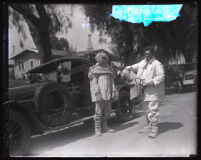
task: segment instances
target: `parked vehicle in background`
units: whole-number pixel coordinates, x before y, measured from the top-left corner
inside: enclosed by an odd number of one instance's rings
[[[197,63],[188,63],[190,64],[185,64],[184,67],[184,71],[183,82],[183,86],[186,87],[196,88],[197,86]]]
[[[188,63],[186,64],[179,64],[169,65],[165,67],[166,76],[165,83],[166,90],[171,89],[172,89],[179,93],[183,92],[185,89],[191,87],[189,88],[194,89],[197,84],[197,63]]]
[[[44,134],[74,125],[81,122],[87,122],[87,120],[92,119],[94,114],[94,105],[91,101],[90,90],[90,86],[88,77],[88,73],[90,64],[88,58],[74,57],[69,58],[64,58],[56,59],[29,70],[27,73],[30,79],[30,83],[19,87],[14,87],[9,89],[9,95],[8,99],[4,104],[5,107],[9,107],[9,143],[10,155],[21,155],[26,151],[29,145],[30,138],[37,135]],[[121,122],[125,122],[130,120],[134,117],[133,106],[130,101],[129,85],[120,80],[116,76],[116,86],[119,92],[119,98],[117,101],[113,101],[112,108]]]

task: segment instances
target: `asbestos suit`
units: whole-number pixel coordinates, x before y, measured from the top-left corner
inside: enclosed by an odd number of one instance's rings
[[[114,73],[111,67],[107,65],[102,65],[102,57],[104,57],[108,58],[105,54],[101,52],[102,53],[97,54],[96,58],[97,62],[95,66],[90,67],[88,76],[90,80],[90,86],[92,102],[95,102],[95,113],[94,117],[95,125],[95,133],[98,133],[99,135],[104,131],[112,131],[112,130],[108,128],[107,121],[110,116],[111,108],[111,102],[112,98],[117,96],[117,91],[114,84]]]

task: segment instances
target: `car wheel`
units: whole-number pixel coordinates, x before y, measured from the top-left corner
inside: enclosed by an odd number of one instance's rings
[[[72,107],[71,100],[69,94],[65,88],[61,84],[55,83],[47,83],[47,84],[40,86],[36,91],[34,99],[35,105],[39,119],[42,123],[46,125],[51,127],[55,127],[63,125],[69,122],[70,119],[72,114]]]
[[[9,114],[9,154],[10,156],[21,155],[25,153],[26,153],[28,147],[30,143],[31,129],[29,124],[23,115],[17,111],[10,111]]]
[[[130,95],[128,91],[127,90],[123,90],[120,92],[119,99],[117,105],[117,109],[116,114],[118,118],[121,122],[126,122],[132,119],[133,119],[134,115],[134,107],[133,107],[131,102],[130,99]]]
[[[182,81],[177,81],[177,93],[182,93],[183,91],[183,86],[181,82]]]

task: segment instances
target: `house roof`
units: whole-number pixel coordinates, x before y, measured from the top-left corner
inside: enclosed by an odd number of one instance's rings
[[[17,54],[10,58],[10,60],[16,60],[14,59],[19,58],[28,52],[30,52],[36,55],[38,55],[38,52],[31,49],[26,49],[21,52]]]
[[[30,52],[34,54],[35,55],[39,56],[38,51],[37,49],[31,49],[33,48],[29,49],[26,49],[14,56],[9,59],[11,60],[15,60],[15,59],[20,57],[28,52]],[[70,56],[71,55],[68,51],[64,50],[58,50],[52,49],[51,52],[52,50],[52,55],[58,57],[66,56]]]
[[[118,57],[120,56],[114,55],[103,49],[98,49],[98,50],[84,51],[76,52],[76,56],[87,57],[91,55],[98,54],[96,53],[103,52],[107,54],[107,55],[113,59],[118,60],[122,58]]]
[[[70,56],[71,55],[69,51],[63,50],[58,50],[52,49],[52,52],[53,56]]]

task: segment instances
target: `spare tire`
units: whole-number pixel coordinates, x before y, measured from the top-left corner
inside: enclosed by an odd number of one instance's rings
[[[54,127],[65,124],[70,120],[72,114],[72,110],[71,99],[69,94],[66,88],[62,85],[58,83],[54,82],[47,82],[49,83],[45,83],[38,88],[37,89],[35,93],[34,100],[35,105],[37,113],[37,115],[40,121],[44,124],[50,127]]]

